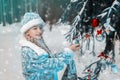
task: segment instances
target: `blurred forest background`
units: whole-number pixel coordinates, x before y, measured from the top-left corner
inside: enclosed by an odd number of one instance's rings
[[[70,22],[72,22],[72,21],[76,15],[77,15],[81,8],[81,5],[78,4],[83,0],[0,0],[0,25],[1,23],[4,27],[7,24],[11,24],[16,22],[20,22],[22,17],[25,13],[26,12],[31,12],[29,11],[38,12],[45,22],[47,22],[51,25],[57,22],[59,19],[64,13],[65,12],[67,7],[70,3],[70,2],[74,2],[71,5],[69,12],[68,11],[66,18],[67,16],[66,20]],[[85,10],[86,10],[87,15],[86,13],[87,18],[90,17],[90,20],[87,22],[90,23],[91,18],[95,16],[93,15],[97,15],[100,14],[102,10],[106,8],[111,6],[114,0],[89,0]],[[114,22],[115,24],[114,28],[117,30],[118,34],[120,34],[119,29],[120,31],[120,27],[116,27],[120,25],[120,11],[119,9],[116,11],[119,11],[117,15],[118,16],[113,16],[112,20],[113,24]]]

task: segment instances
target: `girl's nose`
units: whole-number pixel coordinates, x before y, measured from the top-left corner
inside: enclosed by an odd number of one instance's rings
[[[37,32],[42,33],[42,29],[38,28],[37,27]]]
[[[37,30],[39,32],[42,30],[38,27]]]

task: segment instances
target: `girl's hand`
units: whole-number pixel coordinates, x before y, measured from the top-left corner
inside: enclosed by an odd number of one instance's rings
[[[70,49],[74,51],[75,51],[79,50],[80,46],[80,44],[73,44],[69,46]]]

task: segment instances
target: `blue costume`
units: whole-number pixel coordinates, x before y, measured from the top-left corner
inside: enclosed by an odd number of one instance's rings
[[[26,79],[27,80],[58,80],[58,72],[66,68],[66,64],[67,66],[69,63],[70,69],[69,67],[69,72],[67,77],[69,78],[73,75],[71,74],[75,74],[76,72],[76,68],[73,60],[74,52],[68,48],[65,48],[64,51],[58,54],[54,57],[50,57],[48,53],[44,50],[31,42],[24,39],[24,40],[21,41],[21,46],[22,46],[21,50],[22,54],[22,61],[23,73]]]
[[[61,71],[66,69],[67,65],[69,65],[69,71],[67,72],[67,76],[66,76],[69,80],[72,76],[72,75],[76,73],[76,70],[75,65],[73,59],[74,52],[68,48],[67,48],[62,52],[58,54],[53,57],[50,57],[50,55],[48,51],[39,46],[39,47],[33,43],[25,39],[25,37],[22,37],[24,38],[20,41],[21,47],[22,59],[23,73],[24,75],[26,80],[58,80],[60,78],[58,74]],[[21,20],[21,24],[22,26],[20,30],[23,36],[25,36],[25,32],[27,31],[34,26],[39,25],[42,30],[45,25],[44,21],[42,19],[39,15],[39,14],[32,12],[26,12],[24,16],[22,22]],[[41,42],[39,43],[44,43],[42,42]]]

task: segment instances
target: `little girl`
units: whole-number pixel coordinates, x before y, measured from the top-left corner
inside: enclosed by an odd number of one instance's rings
[[[24,16],[22,21],[21,22],[22,26],[20,31],[23,36],[24,37],[20,40],[21,48],[22,58],[23,73],[25,77],[26,80],[59,80],[75,80],[71,78],[74,76],[72,75],[76,74],[76,70],[73,58],[74,54],[74,51],[78,50],[80,45],[78,44],[73,44],[68,47],[70,48],[65,48],[61,53],[54,55],[56,56],[51,56],[51,52],[47,46],[46,45],[44,41],[42,36],[43,30],[43,28],[45,25],[44,21],[41,18],[37,13],[31,12],[27,12]],[[69,69],[66,78],[67,79],[63,78],[62,79],[59,77],[63,75],[58,76],[60,75],[57,74],[61,71],[65,70],[67,65],[69,65]]]

